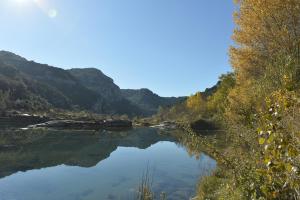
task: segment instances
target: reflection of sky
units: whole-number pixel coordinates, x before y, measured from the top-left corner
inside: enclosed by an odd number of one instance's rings
[[[25,172],[20,172],[4,178],[0,180],[0,194],[1,200],[11,200],[15,199],[30,200],[50,200],[61,199],[68,200],[85,199],[83,200],[110,199],[132,197],[133,193],[136,189],[143,173],[149,167],[150,174],[153,174],[153,186],[155,191],[164,191],[168,194],[169,198],[179,198],[188,197],[195,187],[200,175],[206,170],[214,168],[216,164],[213,160],[206,155],[202,154],[199,160],[189,156],[187,152],[182,148],[171,142],[160,142],[146,149],[129,148],[120,147],[112,153],[110,157],[102,161],[95,166],[90,168],[72,167],[63,165],[37,170],[32,170]]]

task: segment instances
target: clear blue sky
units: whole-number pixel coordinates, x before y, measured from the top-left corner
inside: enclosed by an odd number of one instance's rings
[[[148,88],[163,96],[173,96],[188,95],[214,85],[217,81],[220,74],[225,73],[231,70],[228,55],[228,47],[232,43],[231,36],[234,26],[232,18],[232,14],[235,8],[231,0],[97,0],[0,0],[0,49],[14,52],[28,59],[62,68],[89,67],[96,67],[114,79],[121,88]]]

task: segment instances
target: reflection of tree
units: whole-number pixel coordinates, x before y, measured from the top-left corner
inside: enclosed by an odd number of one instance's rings
[[[231,161],[226,157],[224,152],[222,152],[225,144],[224,143],[227,141],[227,137],[225,133],[223,134],[216,134],[218,133],[212,131],[208,133],[203,133],[203,135],[194,133],[190,128],[186,127],[183,129],[186,129],[186,134],[182,135],[178,135],[178,137],[179,145],[183,146],[189,154],[190,156],[194,156],[198,159],[200,159],[201,155],[203,152],[213,157],[225,166],[230,167],[228,168],[232,167]],[[216,137],[225,137],[221,139],[220,138],[216,139]],[[223,144],[219,144],[222,140]]]
[[[112,152],[116,150],[118,146],[129,147],[136,147],[141,149],[145,149],[159,141],[175,141],[175,139],[168,134],[162,134],[154,129],[146,129],[141,128],[127,131],[121,131],[117,132],[107,131],[94,132],[90,131],[70,131],[38,130],[16,131],[8,131],[0,134],[0,177],[2,177],[15,173],[15,172],[54,166],[63,164],[73,166],[90,167],[94,166],[102,160],[108,158]]]
[[[194,134],[187,134],[183,135],[179,135],[178,139],[179,143],[180,146],[184,147],[189,154],[190,156],[194,156],[198,159],[200,158],[201,154],[204,150],[205,152],[205,147],[203,143],[204,142],[201,137],[198,136]]]

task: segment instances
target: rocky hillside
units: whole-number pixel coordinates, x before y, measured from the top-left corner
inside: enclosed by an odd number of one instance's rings
[[[161,97],[150,90],[148,89],[140,89],[136,90],[130,89],[122,89],[122,95],[127,99],[134,104],[138,105],[139,107],[144,109],[148,114],[154,114],[158,111],[159,107],[164,107],[173,105],[183,101],[187,98],[185,97]]]
[[[36,110],[49,108],[51,107],[71,110],[76,109],[82,109],[104,114],[126,114],[130,116],[137,116],[154,114],[158,109],[158,107],[168,105],[173,102],[174,98],[162,98],[148,90],[137,95],[133,95],[126,90],[122,90],[116,85],[112,79],[104,74],[99,70],[94,68],[76,69],[66,70],[28,60],[11,52],[4,51],[0,51],[0,110],[11,109]]]
[[[93,91],[107,99],[118,99],[122,98],[121,91],[119,87],[114,83],[113,79],[112,79],[104,74],[100,70],[93,68],[85,68],[83,69],[75,68],[67,71],[76,78],[87,88]]]

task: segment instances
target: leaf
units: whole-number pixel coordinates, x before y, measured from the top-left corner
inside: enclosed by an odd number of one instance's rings
[[[271,134],[267,140],[268,144],[272,143],[274,140],[274,134]]]
[[[259,144],[261,145],[265,143],[265,138],[259,138]]]
[[[265,164],[268,164],[271,160],[268,158],[267,157],[264,161]]]
[[[291,172],[293,168],[293,166],[292,165],[288,163],[289,164],[285,164],[287,165],[285,166],[288,172]]]

